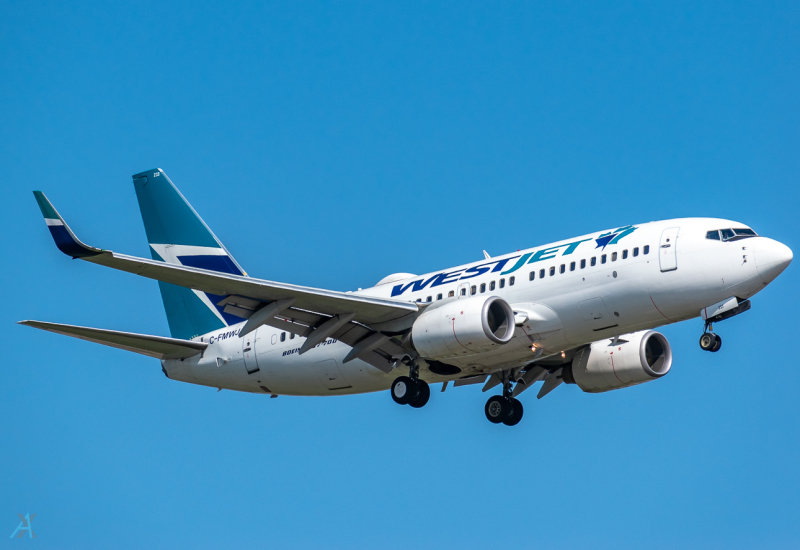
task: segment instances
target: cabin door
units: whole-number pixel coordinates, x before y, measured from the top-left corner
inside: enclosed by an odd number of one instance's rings
[[[256,353],[256,336],[257,330],[249,333],[242,338],[242,351],[245,367],[248,374],[252,374],[260,370],[258,364]]]
[[[677,253],[676,249],[679,227],[674,227],[663,230],[659,245],[659,255],[660,271],[665,272],[677,269]]]

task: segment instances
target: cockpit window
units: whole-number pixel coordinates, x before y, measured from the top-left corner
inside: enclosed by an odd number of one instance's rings
[[[721,240],[726,242],[739,240],[757,236],[757,235],[752,229],[744,228],[727,228],[725,229],[708,231],[706,237],[707,239],[714,240]]]

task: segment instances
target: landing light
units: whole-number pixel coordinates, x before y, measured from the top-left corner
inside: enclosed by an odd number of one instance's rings
[[[565,358],[565,352],[563,351],[562,350],[561,355],[562,359]]]

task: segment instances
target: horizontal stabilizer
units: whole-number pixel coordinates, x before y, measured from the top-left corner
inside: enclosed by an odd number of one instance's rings
[[[105,345],[141,354],[160,359],[183,359],[202,353],[208,345],[207,343],[190,341],[166,337],[146,335],[117,331],[45,322],[27,320],[17,323],[24,325]]]

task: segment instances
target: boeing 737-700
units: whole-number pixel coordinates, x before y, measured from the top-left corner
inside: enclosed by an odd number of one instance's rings
[[[792,262],[792,251],[778,241],[759,235],[744,223],[716,218],[688,218],[627,225],[507,254],[421,275],[398,273],[387,276],[371,288],[344,293],[249,277],[160,168],[132,176],[153,259],[134,257],[86,245],[78,239],[42,192],[33,192],[57,247],[68,256],[158,280],[172,337],[162,337],[36,321],[21,321],[26,325],[158,358],[167,378],[217,388],[271,395],[343,395],[389,390],[395,403],[421,408],[429,401],[431,383],[458,386],[481,383],[485,392],[499,386],[501,391],[487,400],[484,413],[490,422],[515,426],[524,415],[519,395],[541,381],[539,399],[563,383],[576,385],[586,392],[604,392],[656,380],[669,373],[673,360],[670,343],[655,327],[700,317],[704,326],[699,345],[704,351],[719,352],[723,341],[712,325],[750,309],[750,299],[776,278]]]

